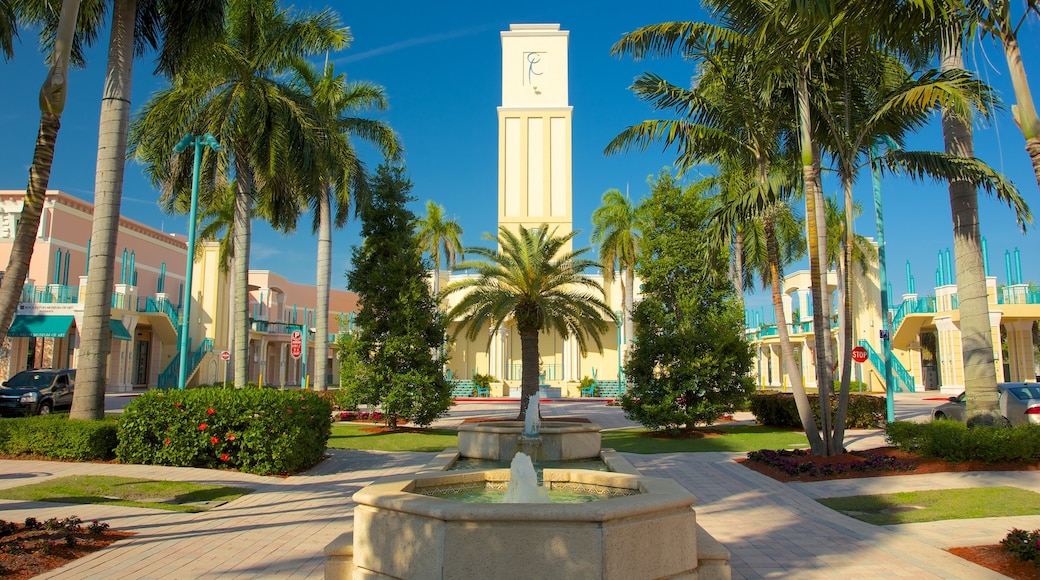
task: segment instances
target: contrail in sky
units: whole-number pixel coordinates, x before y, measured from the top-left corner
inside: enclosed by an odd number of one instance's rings
[[[499,27],[493,24],[487,24],[476,27],[415,38],[405,40],[362,52],[335,59],[335,64],[344,64],[356,62],[417,46],[473,35]]]

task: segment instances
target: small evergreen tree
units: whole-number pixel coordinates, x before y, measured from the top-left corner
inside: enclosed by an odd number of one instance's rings
[[[714,250],[708,232],[709,202],[684,191],[671,175],[662,173],[651,184],[651,196],[644,203],[643,243],[638,269],[642,284],[642,299],[634,311],[635,331],[634,350],[625,370],[634,384],[622,398],[622,406],[627,417],[653,429],[688,430],[699,424],[712,424],[721,415],[747,399],[754,387],[749,375],[753,359],[751,348],[743,338],[742,306],[726,276],[727,257]]]
[[[341,362],[347,399],[358,404],[381,405],[387,425],[394,427],[400,418],[425,426],[445,413],[451,403],[450,386],[442,372],[442,361],[435,360],[434,353],[444,344],[446,324],[425,281],[427,273],[413,229],[414,216],[406,207],[412,185],[401,168],[383,164],[370,181],[371,199],[359,208],[364,242],[353,250],[353,269],[348,272],[348,288],[358,294],[360,311],[356,319],[357,331],[349,340],[344,340]]]

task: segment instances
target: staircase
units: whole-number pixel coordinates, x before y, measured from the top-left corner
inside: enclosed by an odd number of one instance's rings
[[[187,361],[186,370],[187,376],[184,382],[189,382],[205,356],[213,350],[213,340],[207,337],[202,343],[199,348],[189,354]],[[159,375],[158,380],[158,389],[172,389],[178,386],[178,376],[181,352],[179,352]]]
[[[915,392],[915,383],[914,378],[907,370],[897,358],[893,356],[891,359],[891,367],[894,381],[895,381],[894,387],[895,391],[910,392]],[[864,347],[868,353],[868,358],[872,366],[883,376],[885,367],[884,358],[876,352],[868,342],[864,340],[860,340],[858,345]]]
[[[595,385],[595,390],[596,396],[606,398],[615,399],[619,399],[625,391],[625,385],[616,380],[610,381],[606,381],[596,380]]]

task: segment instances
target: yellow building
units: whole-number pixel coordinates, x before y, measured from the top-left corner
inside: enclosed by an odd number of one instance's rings
[[[921,296],[913,292],[902,295],[902,302],[890,310],[893,384],[897,391],[938,390],[945,394],[958,395],[964,388],[959,309],[949,261],[941,259],[933,295]],[[1034,381],[1037,377],[1032,328],[1040,319],[1040,292],[1035,286],[1021,283],[1009,269],[1008,279],[1016,283],[998,286],[996,276],[986,276],[994,349],[994,372],[998,381]],[[853,335],[857,345],[867,349],[868,359],[863,364],[853,362],[852,379],[860,381],[872,391],[883,392],[885,388],[880,293],[876,264],[862,275],[858,275],[853,290]],[[785,277],[783,283],[783,309],[796,360],[806,387],[815,388],[814,340],[809,271],[799,271]],[[763,323],[766,317],[774,318],[770,307],[748,313],[746,334],[756,351],[755,375],[758,387],[790,390],[790,373],[784,369],[776,325]],[[837,302],[837,275],[832,270],[829,274],[828,290],[833,303]],[[836,346],[840,337],[836,316],[831,322],[832,344]],[[915,290],[912,276],[908,275],[908,289]]]

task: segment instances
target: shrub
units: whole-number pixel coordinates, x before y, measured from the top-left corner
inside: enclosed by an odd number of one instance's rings
[[[68,419],[66,414],[7,419],[0,423],[0,453],[11,455],[34,455],[63,460],[86,461],[112,459],[117,440],[115,422],[111,420],[100,420],[96,421]]]
[[[495,381],[494,377],[488,374],[478,374],[474,374],[472,380],[475,386],[484,388],[489,390],[491,383]]]
[[[1031,562],[1040,567],[1040,530],[1035,530],[1031,532],[1015,528],[1014,527],[1002,541],[1001,539],[1001,544],[1007,552],[1011,553],[1017,560],[1025,562]]]
[[[905,451],[914,452],[926,457],[933,457],[955,462],[974,460],[988,463],[1030,461],[1040,457],[1040,426],[1022,425],[1010,428],[1004,427],[969,427],[956,421],[934,421],[926,423],[892,422],[886,426],[886,439],[894,446]]]
[[[119,423],[116,457],[120,462],[213,468],[226,467],[263,475],[296,473],[319,463],[325,452],[331,423],[331,405],[311,392],[262,389],[195,389],[183,391],[151,391],[140,396],[127,407]]]
[[[760,424],[769,426],[793,428],[803,428],[792,393],[756,393],[751,398],[750,409]],[[885,398],[881,396],[850,394],[847,415],[846,427],[856,429],[875,428],[885,414]],[[811,393],[808,397],[818,428],[820,424],[819,396]],[[832,410],[836,412],[839,398],[835,395],[832,399]]]

